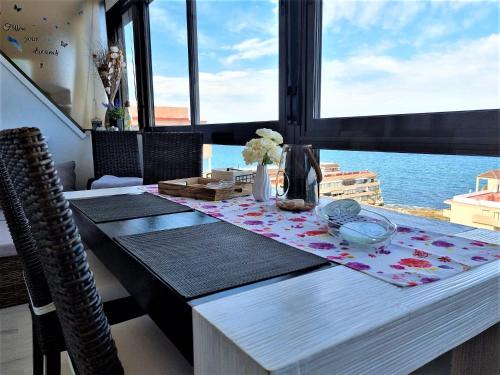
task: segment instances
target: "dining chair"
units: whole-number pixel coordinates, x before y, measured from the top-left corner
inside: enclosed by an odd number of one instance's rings
[[[22,264],[24,278],[29,297],[29,306],[32,318],[33,358],[33,374],[43,374],[43,357],[46,357],[47,372],[58,373],[60,366],[60,352],[65,351],[65,346],[61,329],[55,312],[55,308],[38,254],[36,244],[32,235],[30,227],[16,194],[13,185],[2,158],[0,162],[0,200],[13,242]]]
[[[191,177],[201,177],[203,164],[203,134],[199,132],[145,132],[143,135],[143,158],[144,184],[155,184],[160,181]]]
[[[92,131],[92,142],[94,173],[94,178],[89,180],[87,187],[92,189],[129,186],[142,185],[142,173],[140,164],[138,140],[136,132],[128,131]]]
[[[0,201],[15,248],[20,260],[27,291],[32,320],[33,356],[33,374],[43,374],[44,368],[44,356],[47,369],[51,373],[58,373],[60,368],[60,353],[66,349],[61,330],[47,282],[39,256],[39,252],[23,207],[20,202],[15,186],[20,194],[27,193],[29,184],[20,171],[22,165],[11,147],[2,142],[4,133],[0,134]],[[95,276],[98,288],[102,292],[105,309],[112,323],[120,322],[143,315],[142,311],[131,296],[103,264],[99,262],[92,254],[90,267]],[[14,174],[8,173],[7,168]]]
[[[19,221],[31,229],[31,237],[22,232],[16,238],[29,243],[36,251],[35,263],[39,262],[45,276],[32,281],[36,283],[36,287],[47,286],[53,301],[52,309],[56,312],[70,359],[76,374],[83,375],[148,374],[192,374],[192,368],[148,316],[143,316],[111,326],[103,309],[103,303],[88,263],[86,253],[67,201],[64,197],[59,179],[45,142],[39,130],[34,127],[0,131],[0,148],[3,172],[1,179],[7,181],[5,191],[14,191],[19,201],[14,200],[12,212],[18,212]],[[17,182],[24,182],[22,186]]]

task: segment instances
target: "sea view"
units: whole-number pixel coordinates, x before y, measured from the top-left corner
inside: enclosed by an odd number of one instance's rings
[[[370,170],[378,174],[378,178],[381,183],[382,195],[386,204],[419,207],[427,207],[440,209],[447,207],[443,201],[456,195],[466,193],[475,189],[476,175],[489,170],[500,168],[500,158],[492,157],[414,154],[371,152],[322,150],[321,155],[321,163],[331,162],[340,164],[342,171]],[[246,166],[241,155],[242,146],[232,146],[212,145],[211,168],[236,167],[245,168]],[[204,160],[204,169],[208,169],[208,161]]]

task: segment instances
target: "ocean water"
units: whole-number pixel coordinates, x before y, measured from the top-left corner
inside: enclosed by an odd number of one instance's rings
[[[443,201],[456,195],[466,193],[475,189],[476,175],[489,170],[500,168],[500,158],[493,157],[415,154],[350,151],[321,150],[321,163],[332,162],[339,163],[342,171],[370,170],[378,174],[385,203],[390,204],[424,207],[443,208],[447,207]],[[212,150],[211,167],[245,167],[241,153],[243,146],[231,146],[213,145]],[[208,169],[208,161],[204,160],[204,168]]]

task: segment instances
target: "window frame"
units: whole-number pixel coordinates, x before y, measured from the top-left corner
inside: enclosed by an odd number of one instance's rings
[[[320,118],[320,108],[322,8],[322,0],[279,1],[279,119],[274,121],[244,122],[217,124],[199,124],[199,95],[196,0],[186,0],[186,6],[189,71],[191,126],[155,127],[159,131],[173,132],[180,131],[201,131],[207,144],[243,145],[253,136],[256,129],[266,127],[283,133],[286,143],[312,144],[315,148],[353,150],[468,155],[500,156],[500,109],[380,115],[352,117]],[[121,19],[121,13],[133,6],[134,36],[136,47],[137,94],[140,129],[147,131],[154,127],[154,112],[149,21],[149,4],[154,0],[120,0],[107,13],[108,35],[116,35],[120,26],[115,20]]]
[[[133,24],[133,37],[134,41],[137,96],[137,105],[139,129],[143,130],[149,127],[154,116],[154,100],[152,82],[152,70],[150,54],[149,13],[148,8],[149,0],[120,0],[106,12],[107,34],[109,40],[123,45],[123,15],[130,12],[130,19]],[[120,98],[122,102],[129,99],[126,86],[122,81],[120,93]]]
[[[300,143],[309,143],[318,148],[333,149],[396,152],[500,156],[500,109],[494,109],[399,114],[320,118],[321,92],[322,7],[323,0],[309,0],[300,4],[292,4],[300,7],[299,13],[301,17],[294,22],[302,23],[307,35],[301,47],[306,52],[304,60],[299,62],[303,66],[305,73],[302,90],[305,101],[305,114],[296,139]]]
[[[255,135],[256,130],[264,127],[282,132],[279,119],[267,121],[200,124],[200,107],[198,57],[197,26],[196,0],[186,0],[188,60],[191,126],[181,125],[176,126],[158,127],[154,126],[154,94],[152,80],[152,69],[151,46],[149,25],[149,4],[155,0],[120,0],[106,13],[108,32],[108,39],[113,40],[121,40],[123,34],[121,20],[122,14],[133,8],[132,19],[134,23],[134,43],[142,45],[141,51],[136,51],[137,88],[138,92],[137,96],[139,117],[139,126],[141,130],[146,131],[152,130],[166,132],[195,131],[204,133],[204,142],[209,144],[242,145]],[[280,53],[280,65],[282,58]]]

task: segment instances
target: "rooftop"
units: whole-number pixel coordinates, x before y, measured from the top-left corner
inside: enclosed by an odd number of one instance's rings
[[[500,208],[500,192],[489,192],[481,191],[479,192],[475,192],[458,195],[455,196],[451,199],[444,202],[451,205],[451,202],[457,202],[477,206],[483,206],[493,208]]]
[[[496,192],[489,192],[484,194],[476,195],[469,198],[480,201],[487,201],[496,202],[500,202],[500,193]]]
[[[492,170],[482,173],[479,176],[478,174],[478,178],[487,178],[496,179],[500,179],[500,169],[495,169],[497,170]]]

